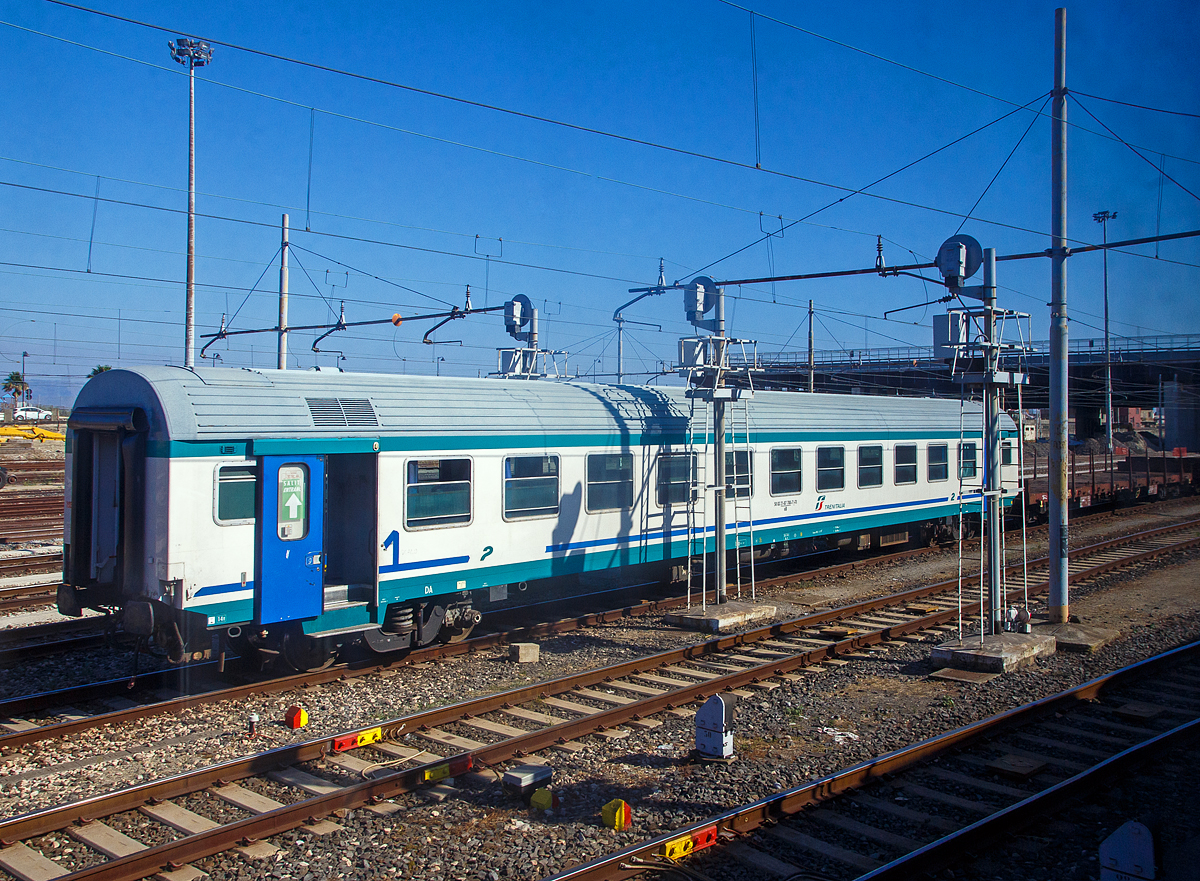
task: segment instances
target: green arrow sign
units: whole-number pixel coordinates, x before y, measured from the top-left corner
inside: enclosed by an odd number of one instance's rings
[[[278,502],[277,515],[280,539],[299,539],[304,533],[303,524],[306,518],[307,482],[307,471],[301,466],[282,466],[278,473]]]

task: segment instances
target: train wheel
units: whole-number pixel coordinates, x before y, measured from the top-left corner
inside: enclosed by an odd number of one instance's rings
[[[248,632],[241,628],[234,628],[222,634],[222,639],[225,649],[234,654],[243,662],[253,668],[263,666],[263,659],[255,645],[251,642]]]
[[[286,634],[282,640],[281,653],[283,658],[291,667],[301,672],[312,672],[327,668],[334,662],[336,655],[336,646],[328,639],[310,637],[299,632],[293,631]]]
[[[438,637],[438,641],[443,644],[454,644],[462,642],[469,637],[473,629],[473,625],[464,629],[443,627],[439,632]]]

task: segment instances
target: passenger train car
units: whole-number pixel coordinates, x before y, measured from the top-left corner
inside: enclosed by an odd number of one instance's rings
[[[105,371],[81,390],[68,424],[64,583],[57,601],[64,615],[88,608],[122,611],[125,632],[149,637],[175,660],[206,655],[218,635],[239,649],[280,653],[297,669],[320,667],[344,644],[361,642],[380,652],[463,638],[487,611],[544,597],[567,596],[679,575],[689,553],[690,509],[712,467],[712,446],[702,446],[707,411],[677,388],[221,368],[148,367]],[[946,400],[756,392],[732,421],[745,428],[727,452],[728,518],[753,523],[753,553],[761,558],[850,544],[857,548],[930,540],[935,531],[980,508],[983,471],[980,408]],[[731,528],[727,544],[749,545],[750,531]],[[1003,465],[1006,492],[1015,493],[1016,466]],[[1005,416],[1002,430],[1010,445],[1017,431]],[[711,514],[705,532],[713,549]]]

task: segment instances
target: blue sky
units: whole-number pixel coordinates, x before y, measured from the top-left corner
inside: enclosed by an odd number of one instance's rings
[[[539,307],[543,346],[568,352],[568,370],[605,377],[616,372],[615,311],[632,287],[654,283],[662,257],[668,282],[704,273],[727,279],[871,267],[881,234],[888,265],[927,261],[959,227],[1002,255],[1045,249],[1050,225],[1050,119],[1035,116],[1052,86],[1054,3],[755,4],[753,56],[749,9],[710,0],[646,4],[186,3],[102,2],[95,9],[167,28],[169,33],[38,0],[0,0],[0,370],[25,369],[41,403],[67,404],[95,364],[182,363],[187,181],[187,80],[166,49],[172,33],[186,33],[594,130],[584,131],[220,46],[197,78],[197,332],[214,332],[226,312],[233,330],[272,326],[276,319],[280,214],[288,212],[292,226],[291,323],[331,321],[342,299],[349,322],[460,307],[468,284],[476,308],[524,293]],[[1193,113],[1200,109],[1199,6],[1193,3],[1086,2],[1068,6],[1068,86],[1078,93],[1070,107],[1068,236],[1082,244],[1101,240],[1093,212],[1118,211],[1108,230],[1113,240],[1200,228],[1200,162],[1200,119],[1124,107],[1100,98]],[[927,345],[935,307],[901,313],[907,322],[883,321],[883,312],[941,294],[917,279],[865,277],[729,287],[730,332],[768,352],[805,348],[807,300],[816,301],[818,349]],[[1193,238],[1109,255],[1114,334],[1200,333],[1200,242]],[[426,322],[337,333],[321,347],[345,352],[347,370],[476,376],[496,369],[495,348],[513,344],[495,313],[456,321],[423,346]],[[625,370],[641,382],[675,357],[676,339],[689,334],[680,293],[670,293],[628,309]],[[1001,305],[1032,313],[1033,339],[1048,338],[1049,260],[1001,263]],[[1101,335],[1101,256],[1089,253],[1068,261],[1072,339]],[[225,367],[274,366],[274,336],[232,338],[211,348]],[[311,353],[312,334],[295,333],[292,366],[334,366],[337,355]],[[848,194],[992,122],[990,126],[858,195]]]

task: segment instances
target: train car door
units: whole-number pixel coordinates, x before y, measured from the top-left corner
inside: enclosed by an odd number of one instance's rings
[[[325,505],[325,460],[323,456],[307,455],[284,456],[263,455],[256,560],[256,622],[262,624],[316,617],[323,612],[324,523]]]

